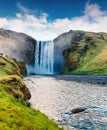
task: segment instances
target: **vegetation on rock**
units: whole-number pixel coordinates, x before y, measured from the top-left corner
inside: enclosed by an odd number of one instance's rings
[[[105,33],[95,33],[80,31],[75,31],[75,36],[74,36],[72,41],[69,47],[65,50],[64,50],[63,54],[65,61],[64,68],[63,66],[62,73],[65,74],[79,74],[102,75],[107,75],[107,34]]]
[[[49,118],[37,110],[32,109],[28,107],[28,101],[31,97],[31,95],[28,89],[25,84],[21,78],[23,73],[24,75],[26,74],[26,70],[24,64],[24,63],[16,61],[15,59],[12,59],[7,56],[2,56],[4,55],[0,54],[0,130],[62,130],[62,128],[59,128],[57,124],[53,121],[48,119]]]

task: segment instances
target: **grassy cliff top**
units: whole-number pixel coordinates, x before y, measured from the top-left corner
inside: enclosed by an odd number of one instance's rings
[[[80,31],[75,31],[75,37],[74,35],[73,40],[70,45],[65,51],[64,49],[63,55],[65,59],[65,63],[63,68],[62,73],[67,74],[82,74],[99,75],[107,75],[107,34],[105,33],[96,33]]]
[[[1,54],[0,52],[0,77],[11,75],[17,75],[22,77],[27,75],[27,71],[25,65],[25,63],[20,61],[20,62],[15,59],[11,58],[7,56],[3,56],[2,52]]]

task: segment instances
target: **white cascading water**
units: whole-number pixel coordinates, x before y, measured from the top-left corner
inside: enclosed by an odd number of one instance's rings
[[[54,72],[54,46],[53,41],[38,41],[36,42],[35,55],[35,64],[34,66],[36,75],[37,74],[53,74]]]

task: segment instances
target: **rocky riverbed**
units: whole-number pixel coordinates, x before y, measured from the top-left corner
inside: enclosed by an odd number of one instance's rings
[[[76,76],[50,76],[52,77],[46,76],[36,76],[26,77],[24,80],[27,86],[30,90],[32,95],[32,97],[30,101],[32,107],[37,109],[49,116],[51,118],[57,121],[59,125],[63,126],[65,129],[70,130],[107,130],[107,85],[106,81],[107,77],[105,76],[93,76],[95,77],[87,76],[78,76],[74,75]],[[83,110],[82,112],[72,113],[71,109],[72,110],[76,108],[79,108]],[[95,84],[90,84],[90,83],[94,83]]]

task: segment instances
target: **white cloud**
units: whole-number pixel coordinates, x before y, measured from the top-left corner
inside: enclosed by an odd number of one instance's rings
[[[99,5],[95,4],[86,4],[85,11],[84,10],[85,15],[92,17],[95,19],[95,18],[102,17],[107,15],[107,11],[101,11],[101,9]]]
[[[63,32],[66,32],[70,30],[81,30],[99,32],[107,32],[107,10],[101,10],[100,6],[99,6],[96,4],[91,4],[87,3],[85,7],[84,13],[82,16],[78,17],[74,17],[70,19],[69,18],[59,19],[55,19],[54,21],[50,22],[48,20],[48,14],[44,13],[41,13],[39,17],[35,15],[29,10],[24,7],[19,3],[18,4],[18,8],[19,8],[21,12],[16,14],[17,15],[13,18],[4,18],[0,17],[0,27],[16,31],[21,32],[27,33],[33,37],[38,40],[48,40],[53,39]]]

